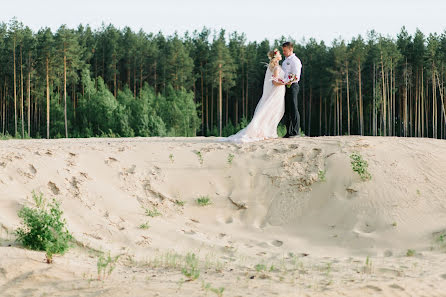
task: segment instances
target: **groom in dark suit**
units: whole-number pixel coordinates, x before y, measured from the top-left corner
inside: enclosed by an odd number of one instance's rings
[[[293,52],[293,44],[290,42],[286,42],[282,44],[283,53],[286,58],[282,64],[282,68],[285,73],[285,83],[287,86],[285,96],[285,106],[284,121],[287,129],[287,133],[283,138],[296,137],[300,136],[300,117],[298,109],[298,101],[299,85],[298,83],[300,79],[302,64],[300,60]],[[296,79],[295,81],[290,81],[289,76],[295,75]]]

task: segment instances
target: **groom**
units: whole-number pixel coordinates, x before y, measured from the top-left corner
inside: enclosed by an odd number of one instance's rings
[[[290,42],[286,42],[282,44],[283,53],[286,58],[282,64],[282,68],[285,73],[285,83],[287,86],[285,96],[285,107],[284,120],[287,130],[287,132],[284,138],[295,137],[299,137],[300,123],[300,117],[298,109],[298,99],[299,87],[298,83],[300,79],[302,66],[300,59],[293,53],[293,44]],[[297,78],[294,82],[289,82],[288,76],[294,74]]]

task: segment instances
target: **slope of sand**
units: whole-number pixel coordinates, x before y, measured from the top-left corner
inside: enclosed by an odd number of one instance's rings
[[[65,140],[10,140],[0,142],[0,296],[217,296],[209,287],[224,287],[224,296],[446,296],[446,244],[437,240],[446,229],[446,142],[441,140],[406,138],[332,137],[281,139],[241,145],[217,142],[214,138],[186,138],[73,139]],[[77,243],[65,256],[56,256],[53,265],[44,264],[44,253],[26,250],[15,242],[13,232],[20,224],[16,212],[24,205],[32,205],[31,191],[41,192],[60,201],[68,226]],[[98,250],[120,256],[116,268],[105,281],[97,281]],[[349,155],[357,151],[369,163],[370,181],[364,181],[352,170]],[[198,255],[200,278],[190,282],[181,272],[188,252]],[[200,207],[195,200],[202,196],[210,197],[212,204]],[[158,216],[148,216],[146,210],[160,212]],[[406,256],[408,249],[414,250],[414,257]],[[148,229],[139,228],[146,222]]]

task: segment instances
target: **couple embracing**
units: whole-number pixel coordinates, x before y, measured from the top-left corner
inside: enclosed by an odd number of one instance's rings
[[[302,65],[300,61],[293,52],[293,46],[291,42],[285,42],[282,46],[283,54],[286,58],[280,67],[279,63],[282,59],[280,52],[276,49],[268,53],[269,62],[265,76],[262,96],[257,105],[252,119],[248,126],[231,136],[222,139],[222,141],[239,142],[250,142],[268,139],[277,138],[277,127],[283,116],[287,131],[284,138],[293,137],[298,137],[300,128],[300,118],[298,110],[298,99],[299,87],[298,83],[300,79]]]

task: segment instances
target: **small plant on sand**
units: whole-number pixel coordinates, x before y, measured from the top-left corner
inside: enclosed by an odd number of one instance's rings
[[[411,249],[408,249],[406,253],[407,258],[408,257],[411,257],[415,255],[416,251],[415,253],[415,250]]]
[[[219,297],[223,297],[224,287],[216,288],[212,287],[211,283],[205,283],[203,280],[202,283],[202,288],[206,291],[210,291],[214,293]]]
[[[368,255],[365,262],[364,271],[364,273],[371,274],[372,272],[373,267],[372,266],[372,262]]]
[[[203,160],[204,162],[203,156],[201,152],[202,151],[198,151],[194,154],[196,154],[201,165],[203,165]]]
[[[256,263],[255,268],[257,272],[266,271],[267,269],[266,265],[264,264],[257,264]]]
[[[179,199],[175,200],[175,204],[179,206],[184,206],[185,202],[181,200],[177,200]]]
[[[64,254],[70,247],[69,242],[73,239],[66,227],[66,220],[61,218],[63,213],[60,209],[60,203],[54,199],[48,205],[42,194],[37,195],[37,194],[33,192],[32,196],[36,206],[32,208],[26,206],[19,210],[18,215],[23,221],[23,226],[19,227],[15,232],[18,241],[24,246],[33,250],[44,251],[46,252],[47,263],[52,263],[52,256],[55,254]]]
[[[442,244],[446,243],[446,233],[442,233],[444,234],[439,234],[436,240],[438,243]]]
[[[183,268],[182,269],[182,274],[187,277],[189,281],[191,281],[195,280],[199,277],[200,273],[199,269],[198,268],[198,259],[194,253],[188,253],[186,256],[185,260],[185,264]]]
[[[153,210],[149,209],[145,209],[146,213],[147,216],[152,217],[161,216],[161,213],[155,208],[151,209]]]
[[[169,158],[172,164],[173,162],[174,164],[174,157],[172,153],[169,155]]]
[[[202,206],[206,206],[212,204],[212,203],[209,197],[207,196],[202,196],[198,198],[197,199],[196,201],[198,205]]]
[[[232,164],[232,162],[234,158],[234,155],[230,153],[228,155],[227,161],[230,167]]]
[[[357,172],[363,181],[369,180],[371,179],[371,175],[368,171],[368,165],[367,161],[363,160],[362,156],[358,153],[353,153],[350,155],[351,163],[353,171]]]
[[[150,227],[147,221],[146,223],[144,223],[140,225],[139,226],[140,229],[149,229]]]
[[[112,258],[109,251],[106,257],[103,253],[100,255],[97,262],[97,266],[98,280],[103,280],[110,275],[115,268],[118,259],[119,259],[120,255],[113,257]]]
[[[326,173],[324,169],[324,171],[320,170],[318,173],[318,177],[319,181],[326,181],[326,177],[325,175]]]
[[[223,296],[224,288],[225,287],[215,288],[211,287],[210,290],[211,292],[215,293],[218,297],[222,297]]]

